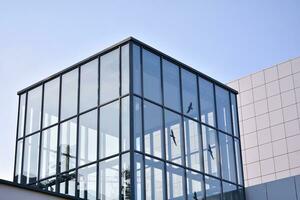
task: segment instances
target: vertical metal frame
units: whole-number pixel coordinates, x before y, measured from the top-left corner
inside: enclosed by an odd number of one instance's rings
[[[44,111],[43,113],[44,109],[44,98],[45,84],[42,85],[42,86],[41,107],[41,112],[40,131],[39,148],[38,153],[39,151],[38,158],[39,156],[38,161],[38,174],[37,181],[40,181],[41,162],[42,146],[42,136],[43,130],[42,132],[43,126],[43,119]]]
[[[20,181],[22,184],[26,184],[26,181],[27,180],[22,180],[25,178],[23,177],[24,163],[24,158],[25,154],[24,156],[26,138],[25,137],[26,125],[27,117],[27,113],[28,97],[28,92],[26,92],[25,108],[24,119],[23,135],[24,136],[23,139],[22,153],[21,174],[21,181]],[[25,181],[25,183],[23,182],[24,181]]]
[[[122,46],[121,46],[117,49],[119,49],[119,86],[119,107],[119,199],[122,200],[122,183],[123,179],[122,170],[122,160],[123,156],[121,155],[122,149],[122,140],[123,142],[122,133],[122,121],[121,123],[122,117],[122,99],[120,98],[122,94]]]
[[[76,120],[77,124],[76,133],[76,167],[75,171],[76,175],[75,182],[75,197],[78,198],[79,198],[79,194],[80,192],[78,186],[79,186],[78,177],[78,173],[79,159],[79,134],[80,124],[79,126],[80,120],[80,115],[79,117],[80,109],[80,95],[81,73],[81,66],[79,66],[78,69],[78,73],[77,96],[77,113]]]

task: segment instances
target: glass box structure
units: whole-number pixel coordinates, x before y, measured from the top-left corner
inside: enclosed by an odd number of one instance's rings
[[[107,200],[124,199],[149,200],[172,199],[212,200],[223,199],[244,199],[244,191],[236,97],[236,91],[143,43],[131,37],[119,43],[19,92],[19,105],[14,176],[14,181],[42,189],[75,197],[79,199],[96,199]]]

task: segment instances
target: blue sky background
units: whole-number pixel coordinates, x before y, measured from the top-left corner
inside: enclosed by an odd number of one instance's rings
[[[225,83],[235,79],[300,55],[300,1],[294,0],[281,1],[277,0],[225,1],[199,1],[159,0],[87,1],[54,0],[50,1],[6,1],[0,0],[0,89],[1,93],[0,104],[0,178],[12,180],[15,139],[15,133],[17,114],[17,97],[16,92],[105,48],[129,36],[133,36],[177,59]]]

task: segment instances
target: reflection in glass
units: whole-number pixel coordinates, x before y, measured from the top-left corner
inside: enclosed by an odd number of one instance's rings
[[[81,112],[97,106],[98,102],[98,58],[94,60],[89,62],[81,66],[80,77],[80,110]]]
[[[114,101],[116,102],[111,103],[100,108],[100,142],[99,151],[100,159],[103,158],[119,153],[119,101]]]
[[[215,126],[215,110],[214,95],[213,84],[210,82],[202,78],[199,78],[199,86],[200,100],[201,116],[201,120],[202,122],[212,126]]]
[[[183,114],[184,114],[193,118],[198,119],[198,104],[197,85],[197,79],[196,75],[186,70],[182,69],[181,73],[182,77],[182,86],[183,110]]]
[[[57,126],[54,127],[46,130],[42,132],[41,151],[41,155],[40,174],[40,179],[45,178],[53,175],[56,174],[56,170],[57,162],[56,164],[57,154]]]
[[[19,113],[18,120],[18,138],[19,138],[23,137],[24,129],[25,112],[26,98],[26,94],[22,94],[20,97]]]
[[[27,105],[26,122],[26,133],[27,135],[34,132],[39,130],[40,129],[41,119],[41,112],[42,94],[42,86],[40,86],[28,92],[28,101]]]
[[[131,199],[131,195],[130,191],[131,187],[130,165],[130,157],[129,153],[127,153],[122,155],[122,162],[121,179],[122,179],[121,186],[121,199],[124,200],[129,200]]]
[[[121,49],[122,53],[121,54],[121,61],[122,67],[121,65],[122,73],[122,95],[127,94],[129,91],[129,44],[122,46]]]
[[[100,57],[100,100],[101,104],[105,103],[118,97],[119,95],[120,84],[119,81],[119,49],[110,52]]]
[[[164,178],[163,176],[164,172],[164,167],[163,162],[154,159],[149,157],[145,157],[145,169],[146,195],[146,199],[156,200],[160,200],[164,199],[166,189],[164,188],[165,186]]]
[[[97,179],[96,180],[97,165],[95,164],[91,165],[89,165],[89,166],[78,169],[78,175],[77,179],[78,183],[79,197],[83,199],[96,200],[96,191],[97,185],[96,187]]]
[[[205,182],[206,194],[207,200],[221,200],[221,184],[219,180],[208,176],[205,176]]]
[[[119,198],[119,156],[114,158],[103,161],[99,163],[99,167],[98,176],[99,176],[98,183],[98,198],[102,200],[118,200]]]
[[[199,124],[196,122],[187,118],[184,119],[185,140],[185,142],[186,166],[193,169],[200,171],[202,171],[201,158],[201,154],[202,150],[201,145],[201,138],[202,140],[199,130]]]
[[[154,101],[158,103],[161,103],[161,77],[160,62],[160,58],[156,55],[144,49],[143,50],[143,78],[143,87],[144,97]]]
[[[134,127],[134,146],[135,150],[142,151],[143,148],[142,145],[143,132],[142,129],[142,106],[141,99],[136,97],[133,97],[133,116],[134,123],[133,121]]]
[[[54,177],[40,181],[38,184],[38,188],[42,190],[53,192],[56,192],[56,178],[54,175]]]
[[[24,183],[29,184],[34,182],[37,181],[38,172],[38,168],[39,148],[39,144],[40,134],[38,133],[36,134],[35,134],[26,138],[25,141],[24,155],[23,168],[23,176],[21,182]]]
[[[63,120],[69,117],[73,116],[78,113],[77,112],[78,84],[78,68],[67,73],[62,76],[62,82],[61,101],[61,120]]]
[[[79,161],[78,164],[79,166],[95,161],[97,158],[97,109],[96,109],[80,116],[79,121],[79,144],[78,149],[79,147],[78,153],[78,157]]]
[[[215,130],[203,125],[202,128],[203,142],[203,146],[204,162],[205,172],[211,175],[218,176],[219,176],[219,170],[218,163],[219,157],[218,150],[217,135]]]
[[[155,105],[146,101],[144,101],[144,137],[145,153],[155,156],[160,157],[162,157],[163,153],[162,154],[163,148],[163,134],[162,111],[161,107]]]
[[[244,184],[243,181],[242,164],[240,149],[240,144],[238,140],[236,139],[234,139],[235,147],[235,152],[236,162],[237,172],[238,184],[242,185]]]
[[[200,200],[204,199],[204,190],[203,175],[189,170],[186,171],[187,183],[187,193],[188,199],[194,200],[196,199]]]
[[[216,86],[215,88],[216,92],[216,99],[217,111],[218,123],[218,127],[219,129],[228,133],[232,133],[231,122],[230,104],[229,101],[229,92],[226,90],[220,87]]]
[[[167,176],[168,194],[168,199],[172,200],[173,199],[181,200],[185,199],[184,194],[184,170],[181,168],[174,165],[167,164]]]
[[[237,186],[223,181],[223,200],[241,200],[238,198],[239,196],[237,189]]]
[[[59,153],[59,171],[62,172],[76,167],[76,152],[77,124],[77,118],[72,119],[65,122],[60,125],[60,134]]]
[[[170,161],[178,164],[182,164],[182,158],[183,160],[182,153],[182,141],[183,141],[182,137],[181,116],[174,113],[170,111],[165,110],[165,130],[166,150],[166,159]]]
[[[238,122],[238,118],[237,114],[238,116],[237,106],[236,95],[232,93],[230,94],[231,98],[231,108],[233,123],[233,129],[234,135],[238,137],[239,135]]]
[[[130,141],[130,116],[129,101],[129,97],[126,97],[121,100],[122,104],[122,110],[121,115],[122,119],[122,151],[125,151],[129,149]]]
[[[132,48],[133,63],[132,61],[133,69],[133,90],[135,94],[141,95],[141,85],[142,87],[141,80],[141,51],[140,47],[134,44],[133,44]]]
[[[135,189],[135,200],[143,200],[144,198],[144,168],[143,157],[141,154],[135,153],[134,156],[134,167]]]
[[[22,158],[23,142],[23,140],[19,140],[17,143],[17,147],[16,152],[17,150],[15,169],[14,182],[21,183],[21,174]]]
[[[162,61],[163,67],[163,74],[164,102],[165,106],[175,110],[181,113],[181,109],[180,86],[179,67],[172,63],[168,61],[163,59]]]
[[[58,175],[57,180],[58,178],[59,186],[59,193],[68,195],[75,196],[75,191],[76,175],[75,171],[71,171],[66,173]]]

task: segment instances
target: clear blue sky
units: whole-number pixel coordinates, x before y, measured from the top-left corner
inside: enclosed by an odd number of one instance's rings
[[[1,93],[0,104],[0,179],[12,179],[13,168],[17,103],[17,91],[64,68],[129,36],[133,36],[147,43],[189,65],[223,82],[227,82],[248,74],[300,55],[300,0],[287,0],[283,1],[275,0],[228,1],[202,1],[156,0],[148,1],[144,0],[102,1],[72,1],[68,0],[36,1],[6,1],[0,0],[0,89]]]

